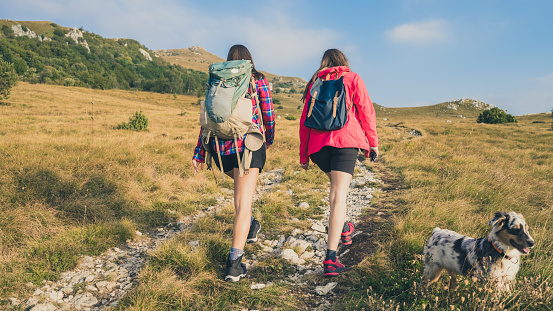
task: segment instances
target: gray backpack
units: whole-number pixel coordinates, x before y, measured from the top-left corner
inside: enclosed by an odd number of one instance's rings
[[[206,153],[206,162],[208,169],[212,169],[212,151],[217,153],[221,170],[223,170],[218,139],[234,139],[235,144],[246,134],[244,155],[241,160],[238,151],[236,155],[238,159],[240,176],[249,171],[251,160],[251,153],[259,149],[265,143],[265,138],[260,129],[253,121],[252,106],[252,97],[256,102],[256,111],[262,128],[263,124],[262,115],[259,110],[255,81],[252,75],[252,63],[248,60],[236,60],[211,64],[209,71],[209,77],[206,98],[201,104],[200,122],[202,127],[202,143]],[[215,141],[216,151],[211,150],[210,141],[212,137]]]

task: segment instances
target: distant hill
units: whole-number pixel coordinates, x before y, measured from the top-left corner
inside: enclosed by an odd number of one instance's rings
[[[172,49],[160,50],[154,51],[160,58],[169,62],[172,64],[177,64],[187,68],[207,73],[210,65],[213,63],[220,62],[226,60],[218,56],[207,51],[201,47],[195,46],[189,48],[181,49]]]
[[[177,64],[187,68],[208,73],[209,66],[213,63],[225,61],[226,60],[207,51],[204,48],[197,46],[181,49],[157,50],[156,53],[160,58],[169,62],[172,64]],[[303,78],[282,76],[262,71],[273,86],[273,90],[286,93],[293,92],[302,92],[307,82]]]
[[[485,110],[489,110],[495,106],[480,101],[469,98],[463,98],[449,101],[434,105],[415,107],[389,108],[375,104],[374,104],[378,117],[392,117],[399,116],[403,117],[409,115],[424,118],[442,117],[453,118],[475,118]]]
[[[87,87],[99,89],[129,89],[178,94],[192,94],[201,96],[205,91],[207,76],[204,72],[173,65],[159,58],[138,41],[130,39],[108,39],[81,29],[64,27],[48,21],[32,22],[24,21],[0,20],[0,57],[13,64],[21,80],[33,83],[39,83]]]

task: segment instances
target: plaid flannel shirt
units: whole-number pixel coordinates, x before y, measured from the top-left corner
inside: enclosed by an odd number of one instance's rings
[[[265,78],[256,81],[256,84],[260,108],[263,119],[263,123],[265,130],[266,145],[268,146],[272,144],[274,140],[275,122],[275,117],[273,108],[273,104],[267,80]],[[232,139],[230,140],[219,139],[219,148],[221,156],[226,156],[244,151],[244,137],[237,139],[236,145]],[[205,162],[205,151],[201,142],[201,128],[200,133],[194,153],[193,159],[194,159],[200,162]],[[258,116],[256,112],[256,108],[255,99],[252,99],[252,103],[253,121],[259,126]],[[217,151],[215,140],[212,140],[212,149]]]

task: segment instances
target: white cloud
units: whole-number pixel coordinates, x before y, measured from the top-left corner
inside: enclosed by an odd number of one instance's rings
[[[425,45],[443,42],[449,38],[448,27],[448,23],[442,20],[432,20],[430,21],[405,24],[397,26],[392,29],[385,32],[386,37],[391,41],[397,43],[401,43],[419,45]]]

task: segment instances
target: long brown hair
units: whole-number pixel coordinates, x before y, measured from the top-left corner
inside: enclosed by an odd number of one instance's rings
[[[257,71],[254,64],[253,59],[250,52],[249,51],[244,45],[238,44],[237,45],[233,45],[228,52],[227,61],[236,60],[250,60],[252,64],[253,68],[252,67],[252,72],[255,78],[255,79],[260,80],[265,78],[265,77],[262,73]]]
[[[319,73],[323,70],[327,68],[338,66],[347,66],[349,69],[349,63],[346,57],[340,50],[336,49],[327,49],[323,55],[319,69],[315,72],[310,80],[307,84],[301,99],[304,103],[308,93],[310,85],[315,81]]]

